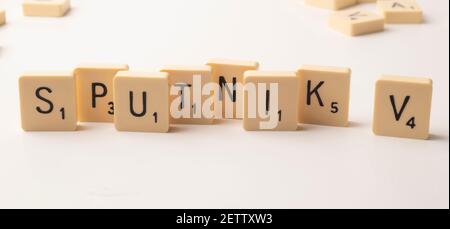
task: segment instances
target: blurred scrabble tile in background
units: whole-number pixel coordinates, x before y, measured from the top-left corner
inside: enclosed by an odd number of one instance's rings
[[[371,33],[382,31],[384,30],[384,19],[383,17],[365,10],[357,9],[348,10],[332,13],[329,18],[329,26],[334,29],[340,32],[350,36],[356,36]]]
[[[427,139],[429,135],[429,128],[432,94],[432,79],[395,76],[387,75],[382,77],[376,82],[374,110],[372,127],[375,134],[380,135],[398,137],[422,139]]]
[[[76,95],[75,97],[75,82],[73,72],[26,72],[19,79],[20,106],[21,112],[21,122],[23,130],[28,131],[71,131],[76,130],[77,124]]]
[[[116,74],[114,81],[114,100],[115,108],[114,121],[116,129],[120,131],[155,132],[168,132],[169,128],[169,89],[168,74],[163,72],[153,73],[135,72],[125,71],[121,71]]]
[[[75,70],[75,76],[77,88],[77,97],[79,121],[82,122],[113,122],[114,109],[113,94],[113,80],[117,72],[121,71],[128,70],[128,65],[122,64],[80,64]]]
[[[23,10],[23,14],[26,16],[52,17],[60,17],[65,15],[70,9],[70,0],[24,0],[22,6]]]
[[[378,9],[381,15],[383,15],[386,23],[391,24],[405,24],[422,23],[423,19],[423,15],[422,10],[418,3],[414,0],[378,0],[377,5]]]
[[[239,98],[241,100],[243,96],[242,94],[243,92],[242,87],[237,87],[237,84],[243,84],[243,76],[245,71],[252,70],[257,70],[259,66],[259,62],[250,61],[246,61],[223,59],[216,59],[218,58],[209,60],[207,64],[211,66],[212,72],[212,81],[220,85],[220,92],[217,96],[217,102],[221,104],[222,108],[222,114],[217,115],[224,118],[242,118],[242,111],[237,113],[236,111],[242,108],[237,106]],[[240,104],[242,107],[242,100]]]
[[[356,4],[357,2],[357,0],[305,0],[305,3],[308,5],[327,9],[336,10],[342,9]]]
[[[244,83],[246,87],[244,91],[244,109],[243,126],[245,130],[252,131],[260,130],[279,131],[293,131],[297,130],[298,104],[298,96],[299,90],[298,83],[298,78],[295,72],[278,72],[256,71],[246,71],[244,74]],[[274,91],[270,84],[277,84],[277,91]],[[259,88],[258,84],[260,84],[264,87]],[[249,87],[249,85],[254,85],[254,87]],[[256,89],[252,91],[251,88]],[[278,103],[277,107],[274,106]]]
[[[297,72],[299,79],[299,110],[298,117],[299,123],[338,126],[344,127],[348,125],[350,87],[351,70],[348,68],[319,66],[305,65],[306,66],[301,66]]]
[[[212,124],[214,120],[214,113],[212,113],[211,117],[206,117],[202,111],[204,103],[212,97],[214,105],[214,94],[210,95],[194,94],[194,77],[197,77],[201,81],[200,85],[202,89],[205,84],[212,82],[211,73],[211,67],[207,65],[194,66],[169,65],[162,68],[160,72],[166,72],[169,76],[169,82],[171,89],[179,94],[174,95],[170,94],[170,106],[175,105],[177,106],[173,108],[175,113],[183,114],[183,116],[177,117],[173,117],[174,113],[171,113],[170,122],[172,124]],[[213,110],[213,106],[211,105],[211,110]]]
[[[0,8],[0,25],[2,25],[6,23],[6,15],[5,10],[4,10]]]

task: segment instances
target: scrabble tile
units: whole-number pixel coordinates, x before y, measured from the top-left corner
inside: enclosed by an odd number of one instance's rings
[[[113,122],[114,109],[113,94],[113,80],[117,72],[129,69],[127,65],[110,65],[82,64],[75,69],[75,76],[77,87],[78,115],[79,115],[78,119],[82,122]]]
[[[165,72],[169,74],[170,94],[170,110],[171,112],[170,123],[177,124],[212,124],[214,120],[214,114],[208,118],[202,111],[206,101],[212,98],[214,104],[214,94],[210,95],[202,95],[201,89],[207,84],[212,82],[211,73],[211,67],[206,65],[198,66],[190,66],[170,65],[162,68],[160,72]],[[194,79],[198,79],[198,84],[194,83]],[[209,108],[212,109],[212,105]]]
[[[349,68],[335,67],[320,66],[304,65],[306,66],[301,66],[297,72],[299,79],[299,108],[298,119],[299,123],[326,125],[344,127],[348,126],[349,103],[351,70]]]
[[[357,2],[357,0],[305,0],[305,3],[308,5],[327,9],[336,10],[342,9],[356,4]]]
[[[225,118],[242,118],[242,109],[243,101],[241,101],[243,97],[242,92],[243,94],[243,76],[245,71],[252,70],[257,70],[259,66],[259,62],[249,61],[244,61],[224,59],[210,59],[207,64],[211,66],[212,72],[212,81],[220,85],[220,92],[217,96],[217,102],[220,103],[222,113],[217,116]]]
[[[133,72],[127,71],[119,71],[114,79],[114,102],[115,106],[114,123],[117,130],[122,131],[151,132],[168,132],[169,128],[169,87],[168,74],[160,72],[156,73]]]
[[[364,10],[356,9],[352,9],[334,13],[330,15],[329,20],[329,26],[334,29],[340,32],[350,36],[355,36],[360,35],[382,31],[384,30],[384,21],[383,17],[373,13]]]
[[[26,16],[30,16],[51,17],[59,17],[63,16],[69,11],[70,7],[70,0],[24,0],[22,7],[23,9],[23,14]]]
[[[376,0],[359,0],[356,2],[361,3],[375,3],[378,1]]]
[[[392,24],[399,24],[418,23],[422,23],[423,19],[422,10],[418,3],[414,0],[378,0],[377,5],[378,9],[381,15],[383,15],[385,19],[385,23]]]
[[[21,122],[23,130],[28,131],[71,131],[76,130],[77,124],[76,95],[75,97],[75,82],[73,72],[25,72],[19,79],[20,105],[21,111]]]
[[[6,14],[4,10],[2,9],[0,9],[0,25],[2,25],[6,23]]]
[[[298,95],[299,91],[298,84],[298,78],[295,72],[277,72],[255,71],[245,71],[244,76],[245,89],[244,92],[244,110],[243,125],[244,129],[249,131],[260,130],[285,131],[293,131],[297,130],[298,102]],[[277,85],[273,89],[271,85]]]
[[[395,76],[386,75],[381,77],[376,83],[373,122],[373,132],[378,135],[409,138],[422,139],[427,139],[429,135],[429,125],[431,108],[432,92],[432,79]]]

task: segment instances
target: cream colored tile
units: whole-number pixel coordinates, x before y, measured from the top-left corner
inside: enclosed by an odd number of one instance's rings
[[[340,32],[350,36],[355,36],[382,31],[384,30],[384,19],[383,17],[365,10],[357,9],[353,9],[332,13],[329,18],[329,26],[334,29]]]
[[[427,139],[429,135],[429,128],[432,94],[432,80],[425,78],[418,78],[395,76],[387,75],[381,77],[376,83],[373,122],[373,132],[377,135],[422,139]]]
[[[173,90],[178,93],[171,95],[169,100],[171,109],[170,123],[179,124],[212,124],[214,120],[214,116],[210,117],[206,117],[202,111],[203,110],[203,106],[207,100],[212,98],[214,102],[214,94],[208,95],[202,95],[201,89],[203,89],[204,85],[212,82],[211,73],[211,67],[206,65],[196,66],[169,65],[162,68],[160,72],[166,72],[169,76],[169,83],[171,88],[168,90]],[[194,80],[195,76],[201,81],[196,89]],[[174,116],[176,112],[179,113],[181,117]]]
[[[21,117],[21,122],[23,130],[28,131],[71,131],[76,130],[77,124],[76,95],[75,97],[75,82],[73,72],[26,72],[20,77],[19,82]]]
[[[4,10],[0,8],[0,25],[4,25],[6,22],[6,14],[5,10]]]
[[[350,68],[320,66],[304,65],[306,66],[301,66],[297,72],[299,79],[299,108],[298,119],[300,123],[339,126],[344,127],[348,125],[350,88],[350,82],[351,72]]]
[[[23,14],[26,16],[30,16],[51,17],[60,17],[65,15],[70,9],[70,0],[24,0],[22,6],[23,10]]]
[[[385,23],[392,24],[403,24],[422,23],[423,19],[423,13],[421,8],[418,3],[414,0],[378,0],[377,5],[378,9],[381,15],[383,15],[385,19]]]
[[[120,131],[153,132],[168,132],[169,128],[169,85],[167,73],[151,73],[139,72],[121,71],[116,74],[114,81],[114,100],[115,108],[114,121],[116,129]]]
[[[246,71],[244,74],[244,82],[246,86],[244,93],[244,109],[243,126],[245,130],[251,131],[260,130],[283,131],[293,131],[297,130],[298,102],[298,95],[299,91],[298,82],[298,78],[295,72],[278,72],[256,71]],[[276,85],[276,88],[271,86]],[[251,91],[251,88],[256,89]],[[261,89],[259,85],[263,86]]]
[[[223,59],[210,59],[207,64],[211,66],[212,72],[212,81],[220,85],[221,90],[219,94],[216,99],[222,108],[222,113],[218,116],[225,118],[242,118],[242,102],[243,94],[243,89],[237,85],[243,85],[243,76],[245,71],[252,70],[257,70],[259,66],[259,63],[254,61],[246,61]],[[240,110],[240,112],[236,111]]]
[[[357,0],[305,0],[305,3],[308,5],[327,9],[336,10],[342,9],[356,4],[357,2]]]
[[[378,1],[376,0],[357,0],[358,3],[375,3]]]
[[[80,64],[75,70],[75,76],[77,87],[77,98],[78,103],[77,107],[78,109],[79,121],[84,122],[113,122],[114,109],[113,96],[113,79],[118,71],[128,70],[128,66],[123,64],[119,65],[99,64]]]

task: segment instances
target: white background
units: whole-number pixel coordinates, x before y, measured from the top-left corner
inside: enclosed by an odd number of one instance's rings
[[[62,18],[35,18],[22,16],[20,0],[0,0],[0,7],[6,9],[8,23],[0,28],[0,99],[1,103],[0,152],[0,208],[285,208],[449,208],[449,202],[449,2],[444,0],[420,1],[424,10],[426,22],[420,25],[387,25],[385,32],[354,38],[342,35],[327,27],[327,17],[331,11],[305,6],[301,0],[148,0],[72,0],[72,12]],[[82,124],[77,132],[22,132],[19,119],[18,78],[24,70],[69,70],[81,62],[127,63],[133,70],[158,71],[163,64],[204,64],[211,56],[259,61],[263,70],[295,70],[301,63],[352,67],[350,127],[346,128],[306,125],[298,132],[245,132],[240,121],[222,121],[212,126],[179,126],[172,128],[172,133],[162,134],[117,132],[111,124]],[[431,139],[426,141],[374,136],[371,131],[374,81],[384,73],[428,77],[434,80],[433,106],[431,120]],[[375,11],[373,3],[357,6]]]

